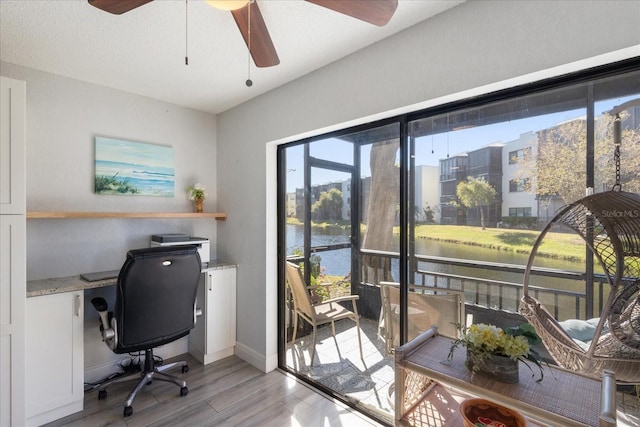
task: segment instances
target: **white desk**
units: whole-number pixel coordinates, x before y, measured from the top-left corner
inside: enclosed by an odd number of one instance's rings
[[[85,291],[117,285],[117,278],[88,282],[77,276],[27,281],[26,322],[26,406],[27,426],[41,425],[82,410],[83,406],[85,377],[89,376],[89,381],[99,373],[106,371],[106,375],[99,374],[100,379],[118,370],[117,363],[121,358],[109,351],[99,339],[97,313],[95,313],[95,326],[88,323],[85,328]],[[187,348],[201,362],[208,363],[234,354],[236,335],[236,264],[214,260],[202,269],[204,279],[198,291],[198,304],[203,313],[181,348]],[[85,353],[91,354],[97,351],[104,352],[109,359],[103,366],[85,366]],[[93,318],[94,308],[90,306],[87,319]],[[173,351],[169,344],[162,348],[169,352]],[[179,355],[184,351],[166,357]]]

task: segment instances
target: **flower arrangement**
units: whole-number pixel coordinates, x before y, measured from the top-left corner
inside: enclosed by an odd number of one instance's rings
[[[192,201],[203,200],[206,198],[207,193],[205,188],[201,183],[197,183],[193,186],[188,188],[187,190],[189,195],[189,199]]]
[[[537,382],[541,381],[544,377],[543,368],[538,353],[531,346],[541,343],[540,339],[532,325],[525,323],[519,326],[504,329],[488,324],[478,323],[467,327],[458,323],[457,327],[462,337],[453,341],[448,357],[451,361],[455,349],[460,345],[467,348],[468,352],[473,355],[474,359],[479,360],[488,358],[492,355],[504,356],[516,361],[522,361],[533,372],[527,361],[534,363],[540,370],[540,377]],[[478,364],[473,364],[472,370],[474,374],[478,369]]]

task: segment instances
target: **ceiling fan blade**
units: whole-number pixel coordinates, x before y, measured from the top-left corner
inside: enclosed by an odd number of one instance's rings
[[[261,13],[258,7],[257,2],[253,1],[243,8],[231,11],[238,27],[249,49],[254,62],[257,67],[269,67],[277,65],[280,63],[278,56]],[[249,37],[249,7],[251,8],[250,19],[251,26],[250,31],[250,40]]]
[[[341,0],[306,0],[306,1],[364,21],[379,26],[383,26],[387,24],[394,14],[398,4],[398,0],[351,0],[347,1]]]
[[[107,12],[114,14],[120,15],[145,4],[153,0],[88,0],[89,4]]]

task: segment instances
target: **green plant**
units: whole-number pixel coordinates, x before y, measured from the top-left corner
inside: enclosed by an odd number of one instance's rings
[[[503,216],[502,219],[503,227],[506,228],[527,229],[534,230],[537,226],[538,217],[519,217]]]
[[[504,329],[488,324],[478,323],[468,327],[460,324],[455,325],[461,333],[461,337],[453,341],[448,357],[451,361],[455,349],[460,345],[467,348],[470,352],[474,353],[474,357],[487,358],[492,355],[506,356],[514,360],[521,361],[534,373],[527,361],[534,363],[540,370],[540,378],[535,381],[540,382],[544,376],[542,364],[538,353],[530,347],[542,342],[532,325],[525,323],[519,326]],[[477,372],[477,365],[473,366],[473,372]]]
[[[199,200],[203,200],[205,199],[207,194],[205,188],[201,183],[197,183],[193,186],[188,188],[187,190],[189,195],[189,199],[193,201]]]

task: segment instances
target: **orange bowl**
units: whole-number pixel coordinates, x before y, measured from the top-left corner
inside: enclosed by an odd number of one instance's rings
[[[525,427],[528,425],[524,417],[518,412],[507,408],[485,399],[479,398],[472,398],[464,400],[460,403],[459,408],[465,427],[476,427],[479,425],[489,427]]]

